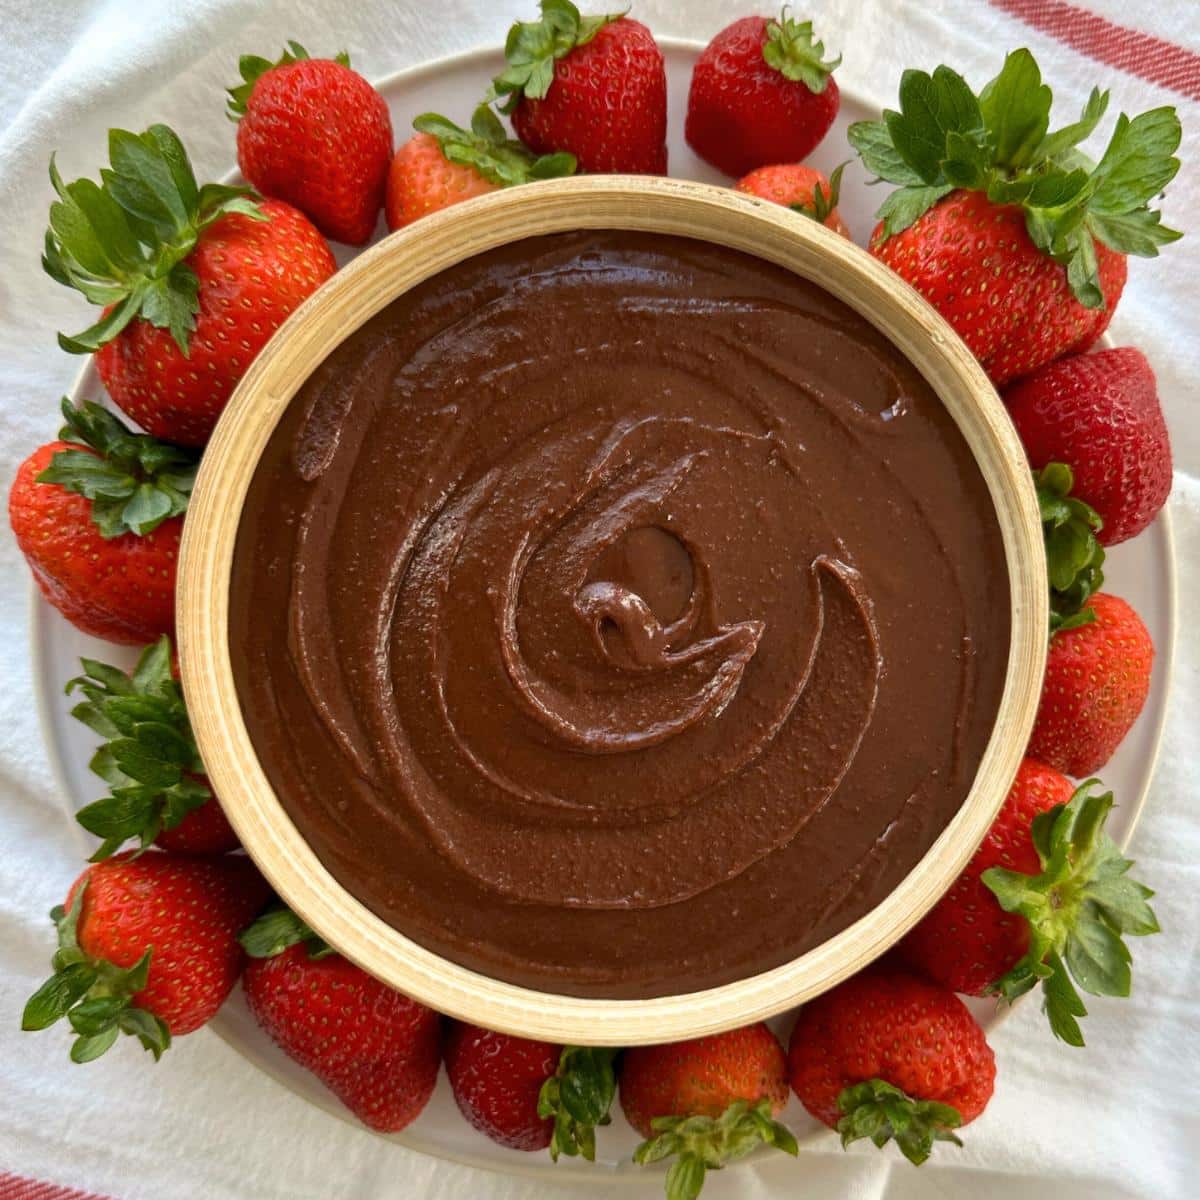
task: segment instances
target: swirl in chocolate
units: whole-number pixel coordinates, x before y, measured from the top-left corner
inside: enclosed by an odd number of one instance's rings
[[[965,798],[995,717],[1008,650],[1007,577],[988,491],[960,434],[918,373],[866,322],[817,287],[749,256],[686,240],[601,232],[531,240],[465,261],[403,296],[343,344],[302,388],[269,443],[251,486],[235,557],[230,634],[240,699],[259,758],[285,807],[326,866],[356,896],[407,935],[452,959],[497,977],[548,990],[599,997],[649,996],[711,986],[780,964],[862,916],[915,864]]]

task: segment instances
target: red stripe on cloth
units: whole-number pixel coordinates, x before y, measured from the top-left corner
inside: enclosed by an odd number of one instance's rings
[[[1200,55],[1160,38],[1120,26],[1062,0],[991,0],[992,4],[1042,32],[1101,62],[1177,92],[1191,99],[1200,101]]]
[[[0,1171],[0,1200],[104,1200],[104,1198],[88,1193],[41,1181],[33,1180],[6,1173]]]

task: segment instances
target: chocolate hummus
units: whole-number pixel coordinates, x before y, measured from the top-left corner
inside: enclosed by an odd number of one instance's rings
[[[781,964],[867,913],[915,865],[965,798],[993,724],[1009,649],[1007,577],[996,518],[969,449],[929,387],[882,335],[823,290],[750,256],[682,239],[605,232],[534,239],[468,260],[411,291],[348,339],[301,389],[271,440],[250,488],[234,563],[230,635],[239,695],[256,751],[285,808],[331,874],[385,921],[445,957],[500,979],[550,991],[604,998],[644,997],[711,987]]]

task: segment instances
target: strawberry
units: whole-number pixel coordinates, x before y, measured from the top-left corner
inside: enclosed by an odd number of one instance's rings
[[[576,157],[580,171],[599,173],[666,174],[667,165],[666,132],[666,77],[663,56],[647,26],[619,14],[583,18],[571,0],[540,0],[541,20],[512,25],[505,45],[506,69],[494,79],[489,99],[502,99],[501,111],[510,115],[519,138],[537,154],[568,152]]]
[[[884,120],[852,124],[848,137],[869,171],[899,187],[882,204],[870,251],[915,287],[952,325],[997,385],[1030,373],[1058,356],[1088,349],[1108,326],[1127,278],[1126,254],[1151,257],[1181,234],[1161,224],[1161,214],[1148,205],[1178,171],[1179,120],[1173,107],[1158,108],[1131,120],[1122,113],[1101,161],[1095,166],[1075,147],[1095,130],[1107,109],[1108,95],[1094,89],[1079,121],[1048,134],[1052,94],[1028,49],[1008,54],[1001,72],[976,95],[958,73],[942,65],[931,74],[906,70],[900,85],[900,112],[886,112]]]
[[[267,900],[270,889],[246,857],[200,859],[151,850],[144,854],[123,854],[87,868],[74,883],[64,905],[51,911],[58,931],[58,948],[52,960],[56,973],[27,1001],[21,1025],[24,1030],[44,1029],[66,1015],[77,1036],[70,1053],[75,1062],[89,1061],[104,1053],[122,1032],[136,1036],[157,1060],[173,1038],[201,1028],[218,1010],[236,981],[245,959],[236,934]]]
[[[1154,645],[1142,620],[1127,602],[1110,594],[1098,593],[1089,600],[1093,620],[1058,633],[1051,639],[1039,708],[1027,751],[1031,756],[1075,777],[1088,776],[1105,765],[1140,714],[1149,691],[1154,656]]]
[[[238,164],[244,176],[261,194],[283,200],[301,210],[326,237],[351,245],[362,245],[370,239],[383,203],[385,183],[393,147],[392,125],[386,101],[351,65],[344,51],[332,59],[311,59],[304,48],[292,40],[275,63],[258,56],[244,55],[238,63],[242,82],[229,90],[229,115],[238,122],[237,141]]]
[[[802,1007],[787,1053],[791,1086],[808,1113],[841,1134],[843,1146],[868,1137],[880,1148],[893,1138],[906,1158],[918,1165],[927,1159],[936,1140],[962,1145],[953,1130],[981,1115],[993,1092],[995,1073],[994,1056],[979,1025],[964,1004],[950,992],[902,971],[876,968],[853,977]]]
[[[78,335],[59,335],[59,345],[70,353],[96,353],[97,370],[116,404],[151,434],[183,445],[202,446],[243,372],[282,321],[336,269],[328,244],[303,214],[278,199],[255,203],[245,189],[213,184],[198,188],[184,148],[172,130],[157,124],[141,135],[114,129],[109,134],[110,169],[103,171],[101,187],[86,178],[64,184],[52,161],[50,175],[59,199],[51,208],[42,266],[54,279],[106,307],[100,321]]]
[[[210,854],[234,850],[240,845],[205,777],[179,685],[173,676],[171,643],[166,636],[144,650],[132,675],[90,659],[81,660],[85,674],[68,682],[66,692],[81,691],[86,698],[72,709],[72,715],[106,740],[89,765],[111,788],[109,795],[84,807],[75,815],[82,826],[104,840],[90,861],[107,859],[128,839],[137,838],[142,849],[153,843],[177,853]]]
[[[799,164],[783,164],[762,167],[750,172],[737,182],[735,190],[790,207],[794,211],[813,219],[849,239],[849,229],[837,210],[843,165],[838,166],[829,178],[816,169]]]
[[[1067,358],[1047,365],[1007,390],[1003,397],[1034,469],[1056,460],[1071,465],[1075,494],[1098,513],[1103,523],[1097,538],[1108,547],[1140,534],[1164,505],[1172,484],[1172,458],[1168,433],[1159,402],[1153,370],[1141,351],[1128,346]]]
[[[15,537],[45,598],[84,633],[121,643],[142,643],[173,630],[176,561],[183,518],[198,462],[195,453],[134,433],[99,405],[87,401],[78,411],[64,398],[61,440],[39,447],[18,469],[9,496],[9,518]]]
[[[250,957],[242,982],[248,1005],[259,1025],[288,1056],[314,1074],[369,1128],[382,1132],[398,1132],[418,1117],[433,1091],[440,1063],[440,1025],[437,1013],[389,988],[335,952],[286,908],[267,912],[242,934],[242,943]]]
[[[424,215],[502,187],[572,174],[577,166],[573,156],[564,152],[536,157],[521,143],[508,138],[498,118],[486,104],[476,108],[470,130],[465,130],[436,113],[425,113],[413,121],[417,134],[399,149],[391,164],[387,181],[386,214],[389,229],[399,229]]]
[[[707,1168],[717,1169],[752,1152],[760,1144],[770,1145],[794,1156],[799,1152],[794,1136],[773,1117],[781,1111],[787,1100],[786,1063],[781,1045],[767,1026],[762,1022],[729,1032],[676,1043],[631,1048],[625,1052],[621,1067],[620,1102],[628,1121],[646,1139],[635,1152],[635,1160],[643,1164],[674,1157],[666,1179],[668,1200],[691,1200],[700,1193]]]
[[[692,73],[685,126],[686,141],[700,157],[727,175],[738,176],[773,163],[802,160],[814,150],[828,132],[840,108],[839,89],[831,74],[842,58],[824,61],[824,44],[815,37],[811,21],[794,21],[785,8],[778,20],[754,16],[738,19],[715,36],[698,58]]]

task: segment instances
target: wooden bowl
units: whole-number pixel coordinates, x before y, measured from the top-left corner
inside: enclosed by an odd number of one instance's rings
[[[569,179],[500,191],[432,215],[363,253],[328,282],[289,319],[246,372],[206,451],[185,527],[179,571],[178,629],[183,681],[195,734],[208,774],[244,846],[282,898],[337,949],[383,981],[442,1012],[498,1030],[563,1043],[630,1045],[704,1035],[771,1016],[824,991],[878,957],[927,911],[960,872],[993,820],[1016,771],[1036,712],[1047,642],[1047,586],[1041,530],[1034,492],[1021,445],[987,376],[954,332],[920,296],[865,252],[814,222],[730,190],[669,178],[596,177]],[[496,981],[447,960],[406,938],[358,902],[331,877],[289,819],[261,768],[241,715],[228,649],[229,585],[241,509],[258,460],[279,418],[302,383],[342,340],[404,291],[465,258],[529,236],[587,228],[646,231],[704,239],[763,258],[818,283],[873,323],[916,365],[951,413],[978,462],[997,510],[1010,579],[1011,649],[996,723],[968,797],[929,851],[884,901],[844,931],[781,967],[706,991],[651,999],[611,1001],[558,996]]]

